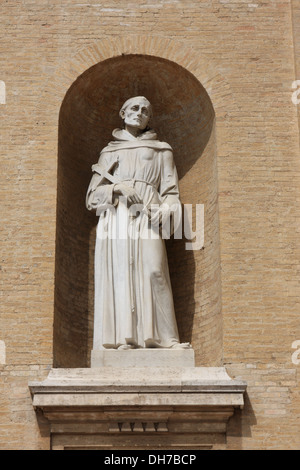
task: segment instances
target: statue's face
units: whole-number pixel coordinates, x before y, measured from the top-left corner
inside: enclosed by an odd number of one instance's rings
[[[136,99],[131,102],[126,108],[126,109],[121,112],[121,115],[124,120],[126,126],[128,126],[142,130],[146,128],[149,122],[150,118],[150,108],[148,104],[143,100]]]

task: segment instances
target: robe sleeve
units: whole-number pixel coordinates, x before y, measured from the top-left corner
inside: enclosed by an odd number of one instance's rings
[[[162,153],[161,168],[161,178],[159,190],[161,201],[161,206],[166,210],[170,217],[170,231],[165,238],[169,238],[169,235],[173,234],[179,230],[180,232],[182,225],[182,208],[180,200],[178,178],[177,172],[174,161],[172,151],[167,150]],[[162,231],[164,229],[162,224]]]
[[[110,206],[114,204],[113,198],[114,184],[104,181],[106,182],[101,183],[102,178],[98,173],[94,173],[91,180],[87,193],[86,200],[86,206],[88,210],[94,210],[101,211],[105,210]],[[102,168],[107,168],[110,163],[111,157],[110,153],[104,153],[100,155],[98,163]]]
[[[177,171],[175,165],[172,151],[168,150],[162,151],[161,167],[161,171],[159,192],[161,199],[162,203],[168,204],[170,207],[174,204],[180,204],[179,188]]]

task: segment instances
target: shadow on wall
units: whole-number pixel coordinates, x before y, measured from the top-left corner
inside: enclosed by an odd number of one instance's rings
[[[192,341],[194,349],[205,365],[219,365],[222,356],[220,272],[217,203],[217,183],[214,132],[214,112],[212,104],[205,90],[196,78],[185,69],[172,62],[157,57],[138,55],[125,55],[104,61],[89,69],[77,79],[68,91],[62,104],[59,121],[56,265],[54,328],[54,367],[88,367],[93,333],[93,274],[96,216],[85,209],[85,196],[91,176],[91,166],[98,161],[100,151],[111,139],[111,130],[122,125],[118,114],[121,106],[130,96],[145,95],[153,105],[154,116],[150,126],[157,130],[160,140],[166,141],[173,147],[175,160],[179,176],[182,202],[192,204],[205,203],[205,216],[210,225],[205,228],[207,247],[200,252],[185,251],[185,240],[172,240],[167,243],[171,279],[179,330],[182,341]],[[211,346],[211,337],[220,344]]]
[[[229,449],[239,449],[243,448],[242,441],[243,438],[251,438],[252,434],[251,427],[257,425],[257,420],[250,400],[249,396],[246,391],[244,397],[245,403],[243,409],[237,409],[232,417],[229,422],[228,426],[227,435],[227,439],[229,443]]]

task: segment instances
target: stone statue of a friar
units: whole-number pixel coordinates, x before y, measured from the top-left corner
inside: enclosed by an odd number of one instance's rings
[[[178,178],[170,145],[157,139],[156,133],[148,127],[152,112],[151,104],[146,98],[138,96],[127,100],[119,112],[125,126],[113,131],[113,140],[102,150],[98,163],[93,166],[93,175],[88,189],[86,205],[89,210],[96,210],[99,217],[96,240],[95,259],[94,350],[113,349],[162,348],[189,349],[190,343],[180,343],[174,309],[173,299],[164,240],[158,227],[165,213],[181,208],[179,196]]]

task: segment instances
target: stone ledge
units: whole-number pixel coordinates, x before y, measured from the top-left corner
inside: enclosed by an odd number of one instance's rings
[[[30,382],[30,388],[37,401],[39,396],[56,393],[62,394],[75,393],[95,394],[96,393],[126,393],[130,392],[139,393],[187,393],[196,392],[197,394],[204,393],[232,393],[241,394],[245,391],[246,385],[245,381],[234,380],[230,378],[224,368],[200,368],[191,367],[187,368],[169,367],[126,368],[105,368],[81,369],[52,369],[47,378],[42,382]]]
[[[196,445],[220,448],[224,446],[228,420],[233,414],[235,408],[242,408],[244,403],[243,396],[246,389],[246,382],[231,379],[224,368],[180,368],[176,367],[112,368],[88,369],[53,369],[44,382],[30,382],[29,387],[32,395],[34,408],[50,421],[51,442],[55,448],[88,448],[92,446],[99,448],[121,448],[125,445],[131,448],[139,448],[144,445],[160,448],[172,449],[174,445],[192,449]],[[127,435],[126,442],[121,437]]]

